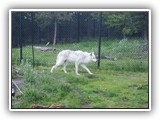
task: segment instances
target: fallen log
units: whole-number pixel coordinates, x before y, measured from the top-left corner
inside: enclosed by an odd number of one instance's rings
[[[65,108],[65,106],[63,105],[53,105],[49,106],[49,108]]]
[[[38,46],[34,46],[34,50],[35,49],[42,51],[55,51],[56,49],[55,48],[43,47]]]
[[[101,59],[105,59],[115,61],[118,59],[116,57],[106,56],[102,56]],[[98,56],[95,57],[98,59]]]
[[[32,105],[31,109],[32,108],[36,108],[37,109],[44,108],[48,108],[48,106],[35,105]]]
[[[36,105],[32,105],[31,108],[41,109],[42,108],[65,108],[65,106],[63,105],[52,105],[48,106]]]
[[[105,56],[105,59],[110,60],[116,61],[118,59],[115,57]]]
[[[12,96],[13,98],[16,94],[20,96],[24,94],[23,93],[18,86],[13,80],[12,83]]]

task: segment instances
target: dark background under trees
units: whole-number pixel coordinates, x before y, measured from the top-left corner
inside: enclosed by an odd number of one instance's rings
[[[55,44],[62,43],[67,43],[80,42],[80,40],[86,39],[90,40],[98,38],[99,20],[99,13],[101,12],[12,12],[11,20],[12,42],[12,47],[19,47],[20,45],[21,44],[26,45],[31,44],[32,40],[34,40],[34,44],[44,44],[48,42],[49,42],[55,45]],[[148,23],[149,17],[148,19],[149,13],[147,12],[102,12],[102,37],[107,39],[106,40],[116,39],[120,40],[125,39],[140,38],[143,40],[148,40]]]

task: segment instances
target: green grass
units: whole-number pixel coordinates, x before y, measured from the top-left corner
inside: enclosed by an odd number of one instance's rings
[[[51,66],[55,63],[56,59],[56,54],[63,49],[70,49],[75,50],[79,49],[90,52],[94,51],[97,56],[97,41],[83,41],[79,43],[71,44],[59,44],[55,46],[56,50],[55,53],[49,52],[41,52],[35,49],[35,69],[32,68],[32,57],[31,46],[27,46],[23,48],[23,59],[24,63],[20,65],[18,57],[19,55],[19,49],[12,49],[12,78],[17,78],[21,77],[25,79],[24,84],[21,84],[20,87],[24,94],[20,97],[16,97],[16,98],[12,100],[12,108],[29,108],[33,105],[42,105],[47,106],[52,104],[59,105],[59,104],[63,105],[67,108],[85,108],[83,107],[92,108],[148,108],[148,57],[145,53],[141,52],[141,44],[142,44],[140,40],[120,41],[110,41],[102,40],[102,56],[114,56],[118,58],[118,61],[101,60],[101,67],[97,70],[97,63],[91,63],[87,64],[88,68],[95,74],[90,76],[83,68],[79,67],[80,76],[75,75],[74,64],[70,62],[67,68],[67,75],[62,71],[62,67],[57,68],[53,73],[50,73]],[[19,72],[15,72],[17,69]]]

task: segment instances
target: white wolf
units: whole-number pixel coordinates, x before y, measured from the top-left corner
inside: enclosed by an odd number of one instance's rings
[[[85,64],[92,61],[95,62],[97,61],[95,56],[94,53],[95,52],[87,53],[89,52],[85,52],[78,50],[79,51],[66,50],[62,50],[57,56],[56,64],[53,67],[52,65],[51,72],[59,66],[63,64],[64,64],[63,70],[66,74],[67,73],[66,68],[66,67],[69,61],[70,62],[75,62],[75,71],[77,75],[81,75],[78,72],[78,65],[80,65],[90,74],[94,74],[92,73],[91,73],[89,69],[85,66]]]

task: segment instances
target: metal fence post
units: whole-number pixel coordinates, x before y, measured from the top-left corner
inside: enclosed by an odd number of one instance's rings
[[[19,37],[20,51],[20,65],[22,62],[22,58],[23,60],[22,55],[22,40],[23,42],[22,38],[23,40],[22,33],[22,13],[20,11],[19,16],[19,22],[20,20],[19,25]]]
[[[101,37],[102,23],[102,12],[100,12],[99,17],[99,33],[98,37],[99,35],[98,40],[98,68],[100,68],[100,61],[101,55],[100,57],[101,49]]]
[[[34,42],[34,26],[35,28],[34,23],[34,13],[32,11],[31,15],[32,21],[32,58],[33,62],[32,60],[33,64],[33,69],[35,65],[34,58],[34,46],[33,48]]]

